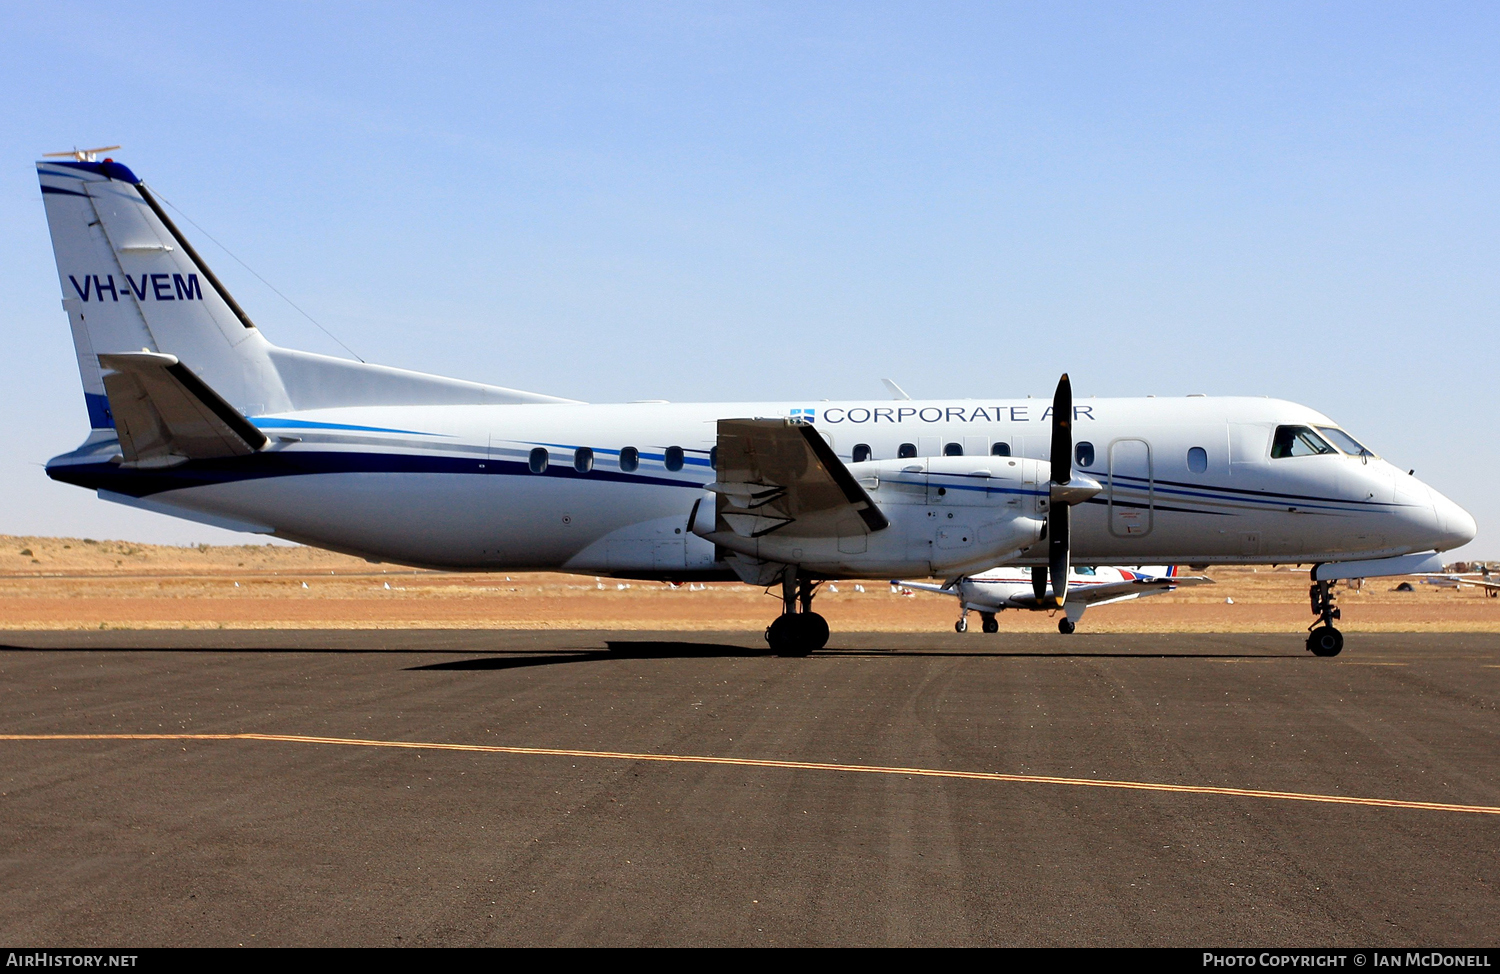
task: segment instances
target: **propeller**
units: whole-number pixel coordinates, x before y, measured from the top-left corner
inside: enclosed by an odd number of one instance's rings
[[[1061,378],[1054,395],[1052,412],[1051,471],[1050,497],[1048,524],[1048,570],[1051,580],[1053,606],[1060,607],[1066,598],[1070,563],[1070,504],[1058,497],[1060,487],[1067,487],[1072,479],[1073,442],[1072,431],[1073,414],[1071,384],[1066,372]]]
[[[1039,601],[1045,596],[1047,578],[1050,574],[1053,607],[1061,607],[1066,599],[1071,556],[1070,517],[1071,506],[1083,502],[1101,491],[1101,485],[1086,475],[1075,475],[1073,471],[1073,440],[1072,431],[1073,413],[1071,383],[1067,374],[1063,374],[1055,392],[1052,408],[1052,428],[1048,517],[1045,529],[1048,546],[1048,564],[1032,568],[1033,589]]]

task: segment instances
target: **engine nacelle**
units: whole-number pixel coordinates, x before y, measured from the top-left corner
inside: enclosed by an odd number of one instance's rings
[[[889,578],[904,575],[949,576],[980,571],[1013,558],[1041,539],[1049,502],[1049,467],[1045,462],[1009,457],[932,457],[850,463],[846,467],[889,521],[888,527],[872,531],[855,513],[834,523],[824,520],[813,530],[810,521],[801,532],[797,520],[757,535],[736,517],[734,505],[722,494],[707,492],[694,510],[691,531],[722,547],[757,562],[799,565],[808,572],[835,577]]]

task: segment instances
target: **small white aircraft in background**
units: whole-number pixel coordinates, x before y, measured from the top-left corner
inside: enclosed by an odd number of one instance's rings
[[[892,580],[893,586],[957,597],[960,604],[960,614],[954,628],[959,633],[967,632],[969,612],[979,612],[984,633],[998,632],[997,613],[1006,609],[1052,611],[1059,607],[1050,587],[1039,573],[1028,573],[1021,569],[1002,567],[971,576],[964,576],[942,585]],[[1065,615],[1058,625],[1060,633],[1071,634],[1089,606],[1110,604],[1168,592],[1180,587],[1214,583],[1207,576],[1181,576],[1178,566],[1157,566],[1132,569],[1082,566],[1070,570],[1062,605]]]
[[[1417,576],[1431,581],[1440,580],[1451,583],[1455,589],[1466,585],[1482,588],[1490,599],[1500,597],[1500,582],[1494,579],[1491,569],[1486,565],[1479,572],[1461,573],[1422,573]]]

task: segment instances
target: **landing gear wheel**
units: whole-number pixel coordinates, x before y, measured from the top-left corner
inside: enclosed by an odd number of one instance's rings
[[[961,634],[967,632],[968,628],[967,618],[961,619],[956,622],[954,627],[956,632]]]
[[[1059,620],[1058,627],[1060,633],[1065,634],[1070,634],[1074,633],[1076,627],[1074,622],[1066,618]]]
[[[1331,626],[1320,626],[1312,631],[1307,640],[1307,649],[1318,657],[1333,657],[1339,655],[1343,647],[1343,635],[1339,630]]]
[[[823,617],[815,613],[784,614],[776,619],[766,631],[765,637],[772,651],[781,656],[805,656],[827,644],[830,632],[827,622]]]
[[[783,614],[775,619],[765,632],[765,638],[771,650],[778,655],[796,655],[796,624],[797,616],[792,614]]]
[[[827,644],[830,634],[830,628],[826,620],[819,613],[805,612],[798,615],[801,640],[804,647],[803,655],[822,649]]]
[[[987,634],[993,634],[998,632],[998,622],[993,614],[984,614],[982,617],[982,631]]]

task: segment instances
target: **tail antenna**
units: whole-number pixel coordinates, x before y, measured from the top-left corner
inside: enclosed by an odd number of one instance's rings
[[[42,154],[44,158],[57,158],[72,157],[75,161],[84,162],[97,162],[99,153],[117,150],[123,147],[118,145],[81,149],[76,147],[69,151]]]

